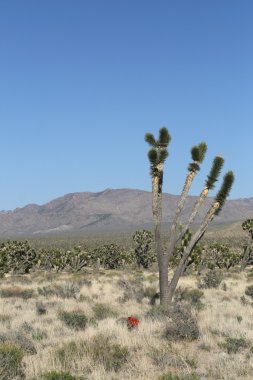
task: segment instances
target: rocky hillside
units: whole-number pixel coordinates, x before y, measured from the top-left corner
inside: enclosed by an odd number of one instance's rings
[[[146,191],[127,189],[107,189],[101,192],[95,193],[87,192],[71,193],[43,205],[30,204],[22,208],[18,208],[12,211],[4,211],[0,212],[0,236],[8,236],[65,233],[75,233],[87,231],[112,231],[117,230],[132,229],[140,227],[151,226],[152,222],[151,199],[151,193]],[[229,223],[241,221],[246,218],[253,217],[253,198],[244,199],[229,200],[220,214],[215,220],[215,223]],[[163,200],[164,204],[163,213],[163,218],[164,222],[170,222],[176,207],[178,196],[166,194],[164,194]],[[187,217],[197,197],[189,197],[183,216],[183,220]],[[208,198],[207,203],[201,211],[202,215],[212,200]]]

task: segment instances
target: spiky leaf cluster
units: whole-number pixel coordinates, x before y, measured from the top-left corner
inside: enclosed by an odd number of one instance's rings
[[[150,145],[154,147],[155,145],[156,147],[156,141],[153,135],[154,134],[148,133],[146,133],[145,137],[145,141]]]
[[[199,163],[202,163],[204,159],[207,148],[207,146],[205,142],[201,142],[200,144],[192,147],[191,151],[191,155],[193,162],[189,164],[188,169],[188,171],[193,172],[199,171],[200,169]]]
[[[220,212],[229,194],[233,184],[234,180],[234,175],[232,171],[230,171],[226,173],[223,179],[223,182],[220,189],[217,194],[215,198],[215,201],[219,203],[219,208],[216,212],[216,215]]]
[[[166,159],[168,156],[168,152],[167,147],[171,139],[170,135],[167,129],[168,128],[162,127],[159,131],[159,138],[156,140],[153,135],[154,134],[148,133],[145,136],[145,140],[150,146],[151,144],[151,148],[148,153],[148,157],[151,165],[151,173],[152,175],[156,175],[158,174],[156,168],[159,164],[164,163]]]
[[[159,131],[159,137],[158,141],[160,146],[167,147],[171,139],[171,137],[166,127],[162,127]]]
[[[217,180],[219,176],[224,163],[224,159],[220,156],[216,156],[213,161],[213,162],[209,175],[207,176],[206,185],[206,186],[209,190],[214,188],[214,185]]]

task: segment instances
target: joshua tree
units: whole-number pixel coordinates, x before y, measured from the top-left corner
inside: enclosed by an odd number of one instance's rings
[[[162,196],[163,178],[164,162],[168,156],[168,152],[167,148],[171,138],[167,128],[164,127],[159,130],[159,138],[156,140],[152,134],[148,133],[145,136],[145,140],[151,147],[148,153],[148,157],[150,162],[150,172],[152,180],[152,208],[154,223],[155,247],[158,263],[159,273],[159,277],[160,299],[163,300],[166,296],[166,291],[168,284],[168,259],[166,255],[164,255],[161,239],[162,206]]]
[[[249,259],[252,252],[253,233],[253,219],[246,219],[242,224],[242,229],[248,232],[248,240],[246,245],[244,248],[244,253],[243,258],[241,264],[241,270],[244,270],[248,264]]]
[[[169,241],[167,251],[163,250],[161,239],[162,199],[163,169],[165,161],[168,155],[167,147],[170,140],[169,132],[164,126],[159,132],[159,139],[155,140],[154,136],[149,133],[145,135],[145,139],[151,146],[148,155],[151,167],[152,187],[152,208],[155,227],[155,243],[158,262],[159,272],[160,303],[167,306],[171,301],[180,277],[186,268],[189,258],[195,246],[203,236],[208,226],[215,216],[220,212],[231,189],[234,179],[233,171],[230,171],[224,176],[222,185],[205,216],[200,226],[194,234],[190,231],[190,227],[205,199],[217,180],[222,168],[224,161],[222,157],[216,156],[213,161],[211,169],[204,186],[186,224],[183,228],[179,229],[180,222],[179,219],[184,207],[189,191],[191,185],[195,176],[200,169],[200,165],[204,159],[207,148],[206,144],[202,142],[191,149],[192,162],[188,165],[188,172],[170,229]],[[170,282],[168,282],[168,270],[169,262],[178,244],[181,246],[181,257]]]
[[[135,256],[138,267],[149,268],[152,263],[155,262],[155,255],[152,249],[152,246],[153,236],[151,232],[147,230],[143,229],[144,230],[138,230],[134,233],[133,238],[133,239],[135,243]]]

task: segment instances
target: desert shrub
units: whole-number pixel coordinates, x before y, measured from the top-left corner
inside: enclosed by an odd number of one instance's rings
[[[176,374],[171,372],[167,372],[159,377],[159,380],[200,380],[200,379],[197,374],[193,373],[189,374]]]
[[[202,257],[203,255],[202,254],[204,249],[202,245],[197,245],[193,250],[186,263],[185,272],[189,272],[190,269],[197,270],[201,264],[203,259]],[[172,267],[176,267],[179,263],[182,256],[184,252],[185,247],[188,243],[188,239],[190,236],[188,231],[185,236],[186,237],[181,240],[181,244],[179,246],[175,247],[173,254],[170,260],[170,264]]]
[[[153,347],[151,349],[148,355],[152,358],[153,364],[160,368],[162,370],[169,367],[184,369],[188,368],[188,364],[186,363],[185,359],[178,355],[172,352],[171,347],[169,344],[165,346],[160,346],[159,348]]]
[[[78,272],[84,268],[91,264],[91,253],[88,249],[87,247],[77,246],[76,246],[66,252],[66,253],[68,257],[68,264],[67,262],[70,271],[74,272]]]
[[[198,310],[202,309],[204,306],[202,302],[201,301],[202,296],[203,298],[204,292],[199,289],[191,289],[185,288],[183,289],[179,287],[176,291],[175,293],[174,300],[176,302],[180,302],[185,301],[190,303],[192,307],[196,308]]]
[[[1,297],[5,298],[18,297],[16,298],[28,299],[33,297],[34,295],[34,290],[29,288],[22,288],[18,286],[9,286],[11,287],[1,289],[1,293],[0,291]]]
[[[123,296],[119,297],[118,301],[121,303],[127,302],[128,300],[133,299],[137,301],[137,302],[141,302],[145,297],[149,298],[150,304],[154,305],[157,299],[159,299],[159,293],[157,292],[157,288],[153,286],[149,286],[145,287],[143,286],[143,282],[144,278],[137,276],[139,277],[132,280],[127,280],[124,278],[119,279],[117,283],[118,287],[122,289],[123,291]]]
[[[38,256],[37,252],[33,249],[27,241],[10,241],[1,244],[0,249],[0,271],[4,273],[8,272],[19,273],[27,273],[37,264],[38,260]]]
[[[157,320],[162,320],[168,317],[168,312],[167,308],[162,305],[158,304],[160,305],[154,305],[145,313],[145,317],[148,319]]]
[[[107,305],[100,303],[96,303],[92,308],[94,314],[94,318],[100,320],[112,317],[116,317],[118,315],[115,310],[114,310],[108,305]]]
[[[153,236],[151,232],[143,229],[143,230],[137,230],[133,236],[133,239],[135,243],[135,258],[138,266],[141,267],[141,266],[146,269],[150,267],[152,263],[156,262],[156,257],[155,253],[152,249]]]
[[[47,248],[46,250],[42,250],[40,253],[40,268],[42,269],[49,270],[53,270],[57,272],[59,272],[65,270],[68,264],[69,258],[67,253],[68,252],[61,248]]]
[[[77,330],[81,330],[85,329],[88,319],[86,315],[80,310],[76,310],[72,311],[60,311],[59,314],[59,318],[63,323],[64,321],[65,325],[72,329]]]
[[[241,323],[243,319],[243,317],[241,315],[237,315],[236,318],[238,323]]]
[[[211,245],[210,245],[207,250],[208,262],[208,267],[213,270],[216,266],[220,269],[227,269],[227,270],[234,266],[238,265],[241,259],[241,255],[234,249],[228,245],[226,244],[215,243]]]
[[[64,369],[69,370],[71,369],[75,360],[81,360],[86,353],[87,351],[86,345],[87,346],[85,341],[70,341],[65,343],[61,346],[62,347],[57,348],[54,355]]]
[[[198,339],[199,335],[199,330],[196,318],[192,315],[191,310],[189,306],[177,303],[178,304],[173,304],[168,313],[169,317],[169,321],[166,325],[164,334],[167,339],[174,340],[179,340],[183,339],[192,340]]]
[[[236,353],[242,348],[246,348],[250,345],[249,344],[244,338],[238,338],[226,337],[226,338],[225,342],[222,342],[218,343],[219,347],[226,350],[228,354],[235,353]]]
[[[253,297],[253,285],[249,286],[248,286],[245,291],[245,294],[251,297],[252,299]]]
[[[130,281],[124,278],[122,278],[118,280],[117,284],[119,288],[123,290],[123,296],[122,296],[117,300],[121,303],[127,302],[128,300],[133,299],[137,300],[139,302],[142,300],[143,296],[143,285],[138,281]]]
[[[116,244],[112,243],[110,244],[106,244],[100,247],[94,249],[92,253],[92,258],[94,263],[99,262],[104,268],[109,269],[117,269],[123,266],[127,260],[127,256],[126,252],[123,251],[125,250]]]
[[[47,297],[52,296],[56,296],[63,299],[68,298],[77,298],[77,294],[80,290],[79,286],[75,283],[71,282],[63,282],[65,283],[45,286],[41,288],[37,288],[38,294]]]
[[[208,270],[202,279],[199,284],[199,288],[218,288],[222,281],[223,277],[221,272],[216,270]]]
[[[85,378],[81,376],[77,376],[70,374],[70,372],[55,371],[51,371],[44,374],[43,375],[43,379],[46,380],[85,380]]]
[[[36,328],[32,333],[32,338],[36,341],[40,341],[47,338],[48,336],[47,332],[46,331],[39,328]]]
[[[24,378],[23,368],[22,361],[24,354],[20,346],[16,345],[12,343],[7,342],[5,343],[0,343],[0,379],[3,380],[8,380],[16,378]]]
[[[100,334],[95,336],[92,342],[87,347],[88,353],[92,358],[96,362],[102,363],[105,369],[108,371],[114,370],[115,372],[119,371],[126,362],[129,356],[129,352],[127,347],[114,343],[110,342],[110,338]]]
[[[26,354],[33,355],[37,354],[37,351],[35,346],[32,340],[22,331],[22,326],[21,328],[15,331],[11,331],[8,335],[7,333],[7,340],[18,345],[22,347],[23,350]]]
[[[47,313],[47,310],[46,305],[41,302],[36,302],[36,313],[39,315],[43,315]]]

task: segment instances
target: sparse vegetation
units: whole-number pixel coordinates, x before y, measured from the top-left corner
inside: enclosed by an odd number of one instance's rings
[[[159,289],[158,274],[155,266],[137,269],[132,234],[129,233],[128,242],[124,240],[123,258],[116,268],[113,264],[113,269],[105,268],[102,262],[97,267],[97,256],[91,257],[89,264],[77,271],[70,270],[68,266],[58,271],[54,268],[43,270],[39,262],[27,273],[22,274],[10,272],[1,279],[0,290],[0,346],[16,348],[21,355],[15,366],[7,354],[8,349],[4,355],[5,363],[9,363],[8,376],[3,380],[12,379],[45,380],[49,379],[94,380],[98,378],[105,380],[126,380],[130,378],[152,380],[161,378],[191,380],[204,379],[209,380],[225,378],[231,380],[236,376],[236,380],[251,380],[253,361],[252,349],[253,341],[251,322],[253,317],[252,298],[252,268],[248,265],[244,271],[240,271],[240,263],[229,269],[226,264],[219,269],[217,265],[209,266],[210,250],[218,240],[205,239],[193,263],[189,263],[176,291],[170,309],[159,304]],[[99,239],[96,246],[88,247],[87,242],[83,245],[91,252],[110,243]],[[242,241],[231,244],[231,251],[241,253]],[[138,327],[129,328],[128,317],[138,320]],[[73,251],[73,247],[58,247],[61,252]],[[222,246],[229,242],[218,241]],[[37,245],[33,250],[42,251]],[[226,355],[226,363],[221,361]],[[120,248],[120,241],[115,240]],[[237,360],[232,359],[236,355]]]

